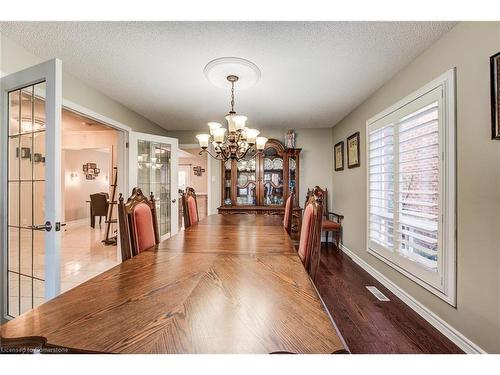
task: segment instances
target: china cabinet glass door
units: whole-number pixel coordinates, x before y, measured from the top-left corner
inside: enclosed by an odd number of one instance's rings
[[[263,202],[264,205],[283,205],[284,201],[283,168],[283,157],[275,147],[269,147],[264,150],[263,159]]]
[[[222,204],[226,205],[230,205],[233,203],[232,200],[232,192],[231,188],[232,184],[232,160],[230,159],[223,163],[223,197]]]
[[[178,190],[177,157],[178,143],[177,139],[140,133],[132,132],[130,138],[130,192],[133,187],[138,187],[142,190],[143,194],[149,197],[150,193],[153,193],[156,203],[156,207],[158,224],[158,228],[161,239],[165,239],[177,233],[178,229]]]
[[[257,203],[256,189],[257,185],[256,172],[256,156],[238,161],[236,169],[237,173],[236,196],[236,205],[256,205]]]
[[[297,165],[297,160],[296,156],[290,156],[288,159],[288,194],[295,193],[297,193],[298,170]],[[295,200],[297,203],[297,196]]]

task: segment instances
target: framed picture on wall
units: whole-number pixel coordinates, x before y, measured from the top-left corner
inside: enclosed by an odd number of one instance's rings
[[[344,170],[344,141],[341,141],[334,145],[334,169],[335,171],[339,171]]]
[[[492,128],[492,139],[500,140],[500,52],[490,57],[490,69],[491,101],[491,106]]]
[[[347,156],[348,168],[354,168],[360,166],[360,134],[361,133],[357,132],[347,138]]]

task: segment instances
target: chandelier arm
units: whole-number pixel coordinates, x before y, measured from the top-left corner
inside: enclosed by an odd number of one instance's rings
[[[254,148],[251,147],[247,147],[242,156],[238,158],[240,159],[244,159],[250,150]]]
[[[228,153],[226,151],[226,147],[220,147],[220,154],[222,155],[222,159],[225,160],[227,160],[229,157]]]
[[[202,149],[199,153],[199,155],[203,155],[201,154],[206,153],[208,154],[212,157],[217,160],[225,160],[221,158],[217,154],[215,155],[209,151],[207,150],[209,149]]]

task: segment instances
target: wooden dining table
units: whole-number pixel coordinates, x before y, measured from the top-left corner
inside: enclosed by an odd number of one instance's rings
[[[280,217],[261,215],[212,215],[155,246],[8,322],[1,326],[1,337],[8,338],[31,336],[43,336],[50,345],[92,352],[117,353],[269,353],[280,352],[303,353],[347,353],[347,348],[320,296],[304,268],[291,240],[284,228]]]

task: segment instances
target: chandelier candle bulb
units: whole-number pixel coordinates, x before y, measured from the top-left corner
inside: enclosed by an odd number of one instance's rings
[[[198,139],[200,146],[202,149],[206,149],[208,146],[210,135],[208,134],[200,134],[196,135],[197,140]]]
[[[247,116],[241,115],[232,115],[235,125],[237,131],[243,131],[245,128],[245,124],[247,120]]]
[[[221,128],[223,126],[219,123],[215,122],[209,122],[208,125],[210,129],[210,134],[213,135],[214,135],[214,130]]]
[[[224,136],[227,129],[223,128],[217,128],[215,129],[214,129],[212,134],[213,134],[214,141],[217,143],[222,143],[224,140]]]
[[[236,125],[234,119],[234,115],[230,114],[226,116],[225,117],[225,118],[228,124],[228,130],[230,133],[235,132],[236,132]]]
[[[256,139],[257,137],[260,133],[260,131],[256,129],[251,129],[247,128],[245,132],[247,141],[250,145],[252,145],[256,143]]]
[[[257,150],[264,150],[266,144],[268,140],[268,138],[264,137],[257,137],[256,140],[256,144]]]

